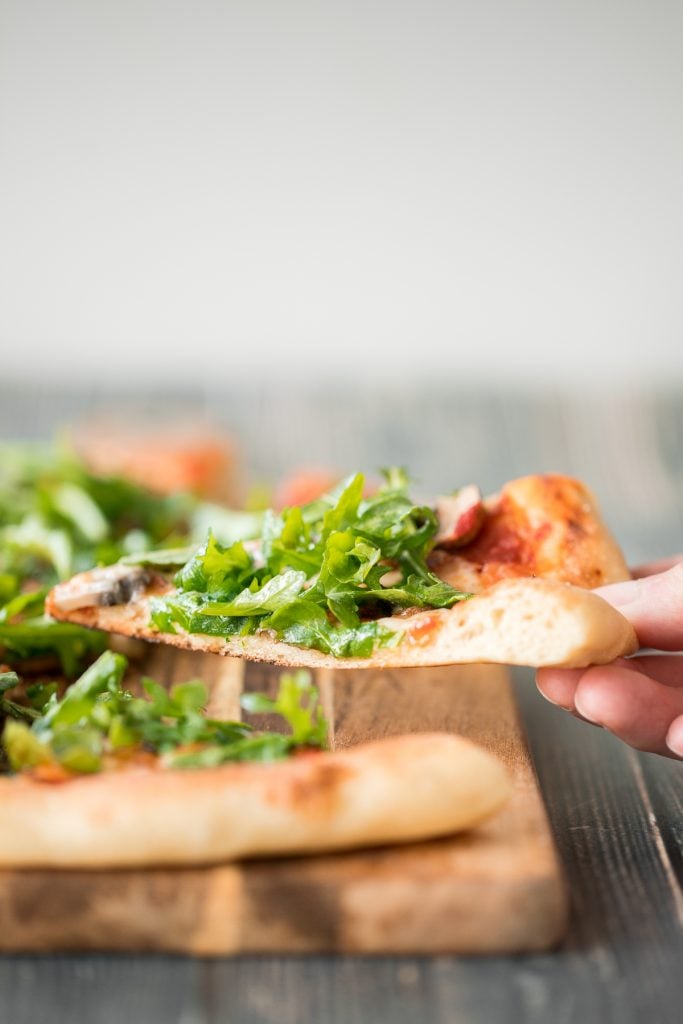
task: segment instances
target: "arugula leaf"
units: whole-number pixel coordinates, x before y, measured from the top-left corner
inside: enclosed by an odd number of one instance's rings
[[[44,616],[30,618],[17,623],[0,623],[0,647],[3,659],[10,662],[22,660],[45,654],[56,655],[66,676],[73,677],[83,663],[103,650],[106,644],[105,634],[85,629],[70,623],[56,622]]]
[[[288,604],[300,594],[306,579],[305,573],[287,569],[285,572],[271,579],[261,587],[253,590],[245,588],[231,602],[210,602],[203,607],[202,612],[206,615],[235,616],[260,616],[275,612]]]
[[[188,753],[171,753],[164,759],[167,766],[175,768],[208,768],[232,761],[247,761],[270,762],[284,759],[289,755],[293,748],[289,737],[278,733],[262,733],[235,740],[230,746],[217,744],[206,746],[199,750]]]
[[[16,672],[12,671],[2,671],[0,674],[0,694],[4,693],[8,690],[12,689],[19,685],[20,680]]]
[[[253,713],[273,713],[281,715],[291,728],[293,744],[300,745],[323,746],[327,743],[327,731],[328,727],[318,700],[317,690],[312,686],[310,674],[301,670],[294,673],[282,675],[278,694],[274,700],[259,694],[244,694],[241,699],[242,708]]]
[[[31,722],[39,717],[42,709],[56,691],[57,687],[55,683],[37,683],[25,688],[25,697],[29,704],[19,702],[11,699],[7,696],[8,692],[20,686],[21,681],[16,672],[12,671],[0,672],[0,715],[8,716],[12,718]]]
[[[325,748],[327,727],[308,673],[282,676],[277,699],[269,701],[256,695],[249,696],[255,710],[271,710],[283,716],[292,734],[257,733],[246,723],[216,720],[207,716],[203,710],[209,697],[205,684],[195,680],[175,685],[169,692],[151,679],[143,680],[143,698],[122,687],[127,659],[108,650],[66,692],[60,701],[52,691],[42,711],[23,708],[25,721],[7,720],[2,740],[13,770],[30,770],[42,764],[55,764],[75,773],[99,772],[111,758],[123,751],[149,751],[162,757],[164,765],[184,768],[212,766],[229,761],[281,759],[301,747]],[[13,672],[0,676],[0,695],[17,684],[17,676]]]
[[[0,672],[0,713],[16,719],[31,721],[38,716],[38,712],[32,707],[24,705],[13,700],[6,696],[7,692],[13,689],[19,685],[20,681],[18,675],[14,672],[10,671],[8,672]]]
[[[235,510],[205,502],[195,507],[192,513],[190,522],[192,536],[200,538],[205,537],[209,531],[213,532],[220,542],[226,545],[230,545],[237,541],[241,541],[258,537],[262,531],[264,515],[262,511],[248,512]]]
[[[385,470],[385,485],[371,497],[364,497],[365,482],[361,473],[351,476],[326,495],[306,505],[283,510],[280,514],[266,510],[261,521],[261,536],[248,547],[237,541],[226,549],[210,531],[205,545],[175,575],[177,594],[154,601],[151,620],[160,631],[172,631],[178,626],[189,632],[231,637],[265,629],[274,630],[282,641],[313,648],[341,657],[367,657],[379,646],[401,641],[377,620],[405,607],[447,608],[469,596],[431,574],[426,561],[438,529],[436,515],[431,508],[414,504],[407,492],[408,479],[404,469]],[[389,573],[398,580],[387,587],[385,580]]]
[[[29,515],[19,525],[6,527],[2,532],[2,540],[8,550],[18,557],[36,556],[52,567],[58,579],[66,579],[72,574],[73,564],[73,547],[70,537],[64,530],[51,528],[43,524],[37,516]]]
[[[151,621],[160,632],[175,632],[176,625],[190,633],[197,633],[220,636],[243,635],[256,629],[257,619],[239,616],[205,615],[203,609],[211,599],[206,595],[194,592],[176,594],[168,598],[155,598],[150,601]]]
[[[364,484],[364,476],[359,473],[347,480],[335,505],[323,515],[321,538],[323,542],[334,532],[344,529],[353,524],[358,517],[359,507],[362,499]]]
[[[216,593],[220,594],[225,592],[234,593],[242,581],[249,579],[252,561],[240,540],[227,547],[220,544],[213,532],[209,531],[205,545],[191,557],[176,575],[175,582],[181,590]]]
[[[3,735],[3,745],[11,767],[15,771],[31,769],[41,764],[54,763],[54,758],[50,749],[31,729],[26,723],[8,719],[5,724]]]
[[[392,646],[399,641],[399,637],[377,621],[367,621],[353,627],[338,626],[331,623],[323,608],[308,600],[302,600],[273,615],[268,622],[269,627],[275,629],[284,641],[298,646],[317,649],[337,657],[369,657],[377,647]]]
[[[185,546],[180,548],[163,549],[155,551],[142,551],[123,556],[119,561],[123,564],[168,570],[182,568],[194,554],[195,546]]]
[[[13,572],[0,572],[0,604],[4,604],[16,596],[19,590],[20,583],[19,576]]]
[[[76,675],[84,663],[104,648],[104,638],[79,627],[52,623],[42,615],[47,588],[74,573],[125,559],[128,563],[148,565],[162,569],[183,568],[206,531],[204,524],[216,518],[217,536],[222,536],[219,527],[229,521],[245,535],[259,529],[262,515],[233,514],[201,503],[191,495],[160,496],[124,479],[93,475],[75,455],[62,445],[13,444],[0,445],[0,660],[12,663],[44,655],[56,656],[67,675]],[[241,588],[237,587],[227,597],[232,598]]]
[[[109,530],[109,525],[105,516],[93,499],[82,487],[72,483],[65,482],[56,486],[52,495],[53,508],[65,517],[80,533],[85,540],[93,543],[97,543],[105,539]]]
[[[97,698],[106,691],[115,692],[120,686],[127,664],[126,658],[122,655],[106,650],[66,691],[62,700],[51,702],[41,721],[41,729],[48,729],[59,725],[77,723],[92,710]]]
[[[24,615],[30,611],[41,611],[48,591],[47,587],[39,589],[18,594],[9,600],[0,610],[0,622],[9,622],[19,615]]]
[[[390,491],[407,491],[410,485],[410,475],[405,467],[385,467],[380,470],[385,480],[385,490]]]
[[[76,725],[67,725],[55,731],[51,738],[50,749],[54,759],[64,768],[75,773],[94,773],[101,769],[104,750],[104,738],[101,732],[95,727],[80,722]]]
[[[31,708],[41,713],[48,703],[57,692],[59,686],[54,682],[38,682],[25,686],[25,692],[26,696],[30,703]]]

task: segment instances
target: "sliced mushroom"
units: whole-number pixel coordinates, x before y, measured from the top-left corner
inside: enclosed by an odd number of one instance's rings
[[[80,608],[98,606],[109,606],[123,604],[136,600],[150,583],[152,576],[149,570],[141,566],[116,565],[92,570],[76,577],[58,588],[54,601],[55,606],[65,612]]]

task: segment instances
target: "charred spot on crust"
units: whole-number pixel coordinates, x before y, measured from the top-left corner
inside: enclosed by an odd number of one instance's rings
[[[567,527],[570,533],[578,537],[584,536],[587,532],[585,526],[578,520],[572,517],[569,517],[566,522]]]
[[[287,805],[302,818],[329,819],[334,818],[341,796],[341,788],[352,772],[348,766],[321,756],[319,752],[301,755],[290,763],[294,771],[285,778],[274,779],[268,793],[268,800],[276,805]]]

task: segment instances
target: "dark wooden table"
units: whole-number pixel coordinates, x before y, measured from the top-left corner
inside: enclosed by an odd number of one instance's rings
[[[69,955],[0,958],[0,1024],[219,1024],[347,1024],[383,1024],[540,1022],[594,1024],[673,1024],[683,1018],[683,764],[633,752],[599,729],[578,722],[540,699],[527,670],[514,674],[522,713],[572,897],[571,927],[565,945],[553,954],[499,958],[246,957],[218,962],[154,956]],[[153,417],[201,410],[239,435],[253,476],[269,479],[303,462],[352,469],[400,462],[410,467],[426,493],[474,480],[490,491],[503,481],[526,472],[556,470],[581,476],[597,490],[607,517],[633,562],[683,549],[683,392],[572,396],[555,391],[515,394],[466,390],[455,384],[418,392],[402,387],[341,393],[323,385],[314,393],[246,391],[218,382],[215,392],[140,399]],[[0,437],[45,437],[59,424],[107,404],[124,411],[133,401],[99,391],[55,391],[0,385]]]

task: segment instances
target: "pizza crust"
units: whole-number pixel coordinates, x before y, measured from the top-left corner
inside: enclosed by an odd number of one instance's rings
[[[588,589],[631,578],[621,550],[603,521],[594,495],[581,481],[557,474],[536,474],[513,480],[485,501],[486,515],[481,529],[471,542],[454,551],[434,550],[429,559],[430,568],[441,578],[455,587],[473,593],[479,593],[502,579],[525,577],[553,579]]]
[[[398,646],[378,649],[369,658],[339,658],[311,649],[300,648],[262,635],[225,639],[201,634],[187,634],[178,627],[176,633],[160,633],[150,625],[149,599],[173,589],[157,582],[136,600],[122,605],[79,608],[65,612],[60,609],[60,596],[78,586],[79,576],[51,591],[45,606],[54,618],[113,633],[182,648],[293,667],[349,669],[387,667],[412,667],[485,662],[536,667],[550,666],[577,667],[610,662],[616,657],[632,654],[639,647],[633,627],[622,615],[599,596],[572,585],[544,579],[510,579],[499,582],[481,594],[452,607],[381,619],[382,624],[404,636]],[[90,584],[98,569],[86,574]]]
[[[462,737],[439,733],[400,736],[333,753],[309,753],[271,764],[244,763],[199,770],[137,769],[79,777],[56,785],[24,777],[0,778],[0,867],[93,868],[199,864],[258,856],[301,854],[405,842],[445,835],[477,825],[501,806],[512,791],[507,772],[496,758]]]

